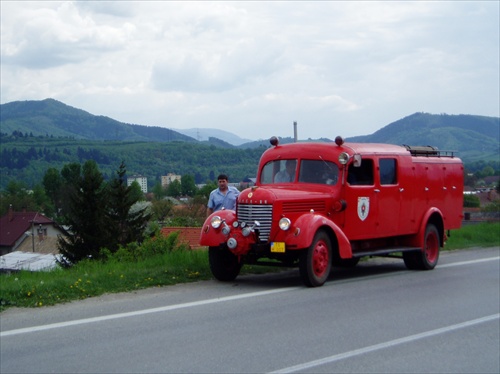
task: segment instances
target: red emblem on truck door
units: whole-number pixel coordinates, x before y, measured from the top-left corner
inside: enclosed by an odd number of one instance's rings
[[[358,201],[357,210],[359,218],[363,221],[366,219],[369,213],[369,207],[370,203],[369,201],[369,197],[358,197]]]

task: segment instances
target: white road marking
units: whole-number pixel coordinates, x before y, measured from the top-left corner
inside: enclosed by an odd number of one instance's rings
[[[294,373],[300,371],[306,370],[326,364],[329,364],[337,361],[375,351],[402,344],[437,335],[487,322],[498,319],[500,318],[500,313],[492,315],[437,329],[385,342],[362,348],[331,356],[278,370],[268,373],[270,374],[285,373]]]
[[[479,263],[497,260],[500,260],[500,257],[489,257],[491,258],[487,258],[474,260],[459,262],[441,265],[437,265],[437,268],[445,268],[450,267],[461,266],[466,265]]]
[[[78,325],[99,322],[103,321],[136,316],[187,308],[205,305],[231,301],[280,293],[295,290],[304,289],[301,287],[290,287],[277,289],[243,294],[199,301],[148,309],[140,310],[136,311],[82,319],[51,324],[17,329],[0,332],[0,337],[4,337],[53,329]],[[500,257],[491,257],[489,258],[459,262],[438,266],[440,268],[458,266],[462,266],[476,263],[499,260]]]
[[[6,331],[0,333],[0,337],[3,337],[28,333],[52,329],[85,324],[142,315],[154,313],[163,312],[205,305],[232,301],[236,300],[263,296],[295,290],[301,289],[301,287],[290,287],[271,290],[248,293],[224,297],[185,303],[135,311],[90,318],[76,320],[45,325],[24,328]]]

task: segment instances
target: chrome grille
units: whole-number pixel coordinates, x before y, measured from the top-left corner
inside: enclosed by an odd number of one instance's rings
[[[241,203],[237,205],[237,212],[238,222],[244,222],[248,225],[252,225],[256,221],[260,222],[259,235],[259,239],[262,241],[268,241],[271,229],[272,219],[272,205],[264,205],[242,204]]]

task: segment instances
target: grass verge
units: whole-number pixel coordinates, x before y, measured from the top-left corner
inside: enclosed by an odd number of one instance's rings
[[[94,260],[84,261],[68,269],[59,268],[44,272],[23,271],[0,275],[0,311],[13,307],[39,307],[111,293],[132,291],[152,287],[159,287],[176,284],[211,279],[212,277],[209,268],[207,250],[191,251],[176,245],[176,241],[169,238],[164,240],[147,243],[138,251],[124,251],[113,256],[104,262]],[[500,246],[500,223],[483,223],[465,226],[458,230],[453,230],[444,249],[450,250],[474,247],[487,247]],[[251,266],[244,266],[241,273],[261,273],[280,270],[278,268]]]
[[[443,250],[449,250],[464,249],[474,247],[489,247],[500,246],[500,222],[483,222],[485,223],[470,224],[463,226],[457,230],[451,230],[448,240]]]

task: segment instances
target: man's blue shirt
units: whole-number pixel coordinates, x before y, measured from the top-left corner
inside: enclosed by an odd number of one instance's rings
[[[210,194],[208,204],[208,208],[213,210],[214,212],[222,209],[222,208],[226,209],[235,210],[236,208],[236,200],[240,193],[237,188],[232,186],[228,186],[228,190],[225,195],[221,192],[219,188],[213,190]]]

